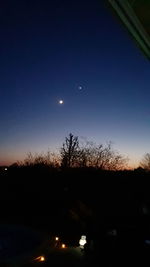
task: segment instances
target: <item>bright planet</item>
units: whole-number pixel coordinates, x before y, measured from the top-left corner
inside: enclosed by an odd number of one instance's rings
[[[60,105],[64,104],[64,102],[61,98],[61,100],[59,100],[59,104],[62,104]]]

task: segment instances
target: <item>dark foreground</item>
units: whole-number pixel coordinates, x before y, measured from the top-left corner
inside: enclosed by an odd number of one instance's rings
[[[104,266],[145,266],[150,264],[150,245],[144,241],[150,240],[150,173],[146,173],[142,171],[130,172],[104,172],[93,170],[67,170],[67,171],[36,168],[16,168],[9,168],[7,172],[1,172],[0,189],[0,206],[1,210],[0,219],[0,224],[11,224],[24,225],[40,232],[44,235],[45,244],[37,254],[36,256],[45,255],[45,261],[41,262],[35,262],[33,256],[26,264],[25,260],[21,261],[13,261],[6,264],[5,260],[1,261],[1,254],[6,253],[7,243],[4,239],[3,231],[0,231],[0,266],[18,267],[34,265],[41,266]],[[87,247],[86,252],[82,254],[78,247],[80,237],[84,234],[87,236],[88,244],[94,243],[93,249]],[[57,248],[51,243],[52,237],[59,235],[61,239],[66,245],[65,249]],[[25,237],[18,241],[14,238],[15,243],[11,242],[9,246],[11,254],[15,245],[19,247],[26,238],[27,246],[31,245],[31,239]],[[10,236],[8,233],[7,237],[10,241]]]
[[[123,266],[145,266],[150,264],[150,243],[149,239],[145,239],[140,237],[140,233],[133,237],[133,232],[130,232],[128,227],[128,231],[123,230],[123,232],[118,235],[111,235],[105,236],[105,238],[101,236],[101,240],[97,239],[98,242],[95,247],[91,247],[87,245],[83,251],[78,245],[69,244],[68,240],[64,238],[59,238],[59,242],[55,241],[55,236],[44,235],[43,244],[40,249],[33,253],[33,249],[30,254],[31,255],[27,254],[22,257],[16,257],[14,261],[12,254],[12,260],[8,261],[6,260],[0,262],[0,267],[25,267],[40,266],[42,267],[47,266],[56,267],[63,266],[70,267],[70,266],[74,267],[78,266],[89,267],[106,266],[110,267]],[[39,255],[39,258],[43,257],[43,261],[37,260]],[[31,240],[32,239],[28,238],[28,244],[30,245]],[[22,244],[13,243],[17,246]],[[65,244],[65,248],[62,247],[62,244]],[[74,240],[74,243],[77,243],[77,240]],[[1,246],[0,251],[1,253],[2,248]]]

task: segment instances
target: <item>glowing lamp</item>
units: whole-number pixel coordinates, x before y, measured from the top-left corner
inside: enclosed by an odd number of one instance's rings
[[[40,259],[40,261],[45,261],[45,257],[43,256],[41,256]]]
[[[40,256],[36,258],[35,261],[41,262],[45,261],[45,257],[44,256]]]
[[[82,235],[80,240],[79,241],[80,248],[81,246],[83,248],[86,243],[87,243],[86,238],[86,236],[84,235]]]
[[[67,246],[64,244],[62,244],[62,248],[65,248]]]
[[[55,237],[55,240],[58,241],[59,239],[59,237]]]

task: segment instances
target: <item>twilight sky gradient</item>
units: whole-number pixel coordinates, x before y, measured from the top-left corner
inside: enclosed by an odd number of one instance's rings
[[[59,149],[65,137],[70,132],[81,137],[85,137],[98,143],[104,143],[111,140],[115,149],[130,158],[130,165],[135,166],[145,152],[150,152],[150,86],[150,67],[149,62],[143,55],[122,25],[108,6],[104,4],[102,0],[70,0],[50,0],[11,1],[6,0],[1,4],[0,13],[0,112],[1,116],[0,125],[0,164],[10,164],[18,160],[23,160],[28,152],[46,152],[49,148],[53,151]],[[63,105],[58,104],[59,99],[65,100]],[[81,85],[83,90],[78,90]]]

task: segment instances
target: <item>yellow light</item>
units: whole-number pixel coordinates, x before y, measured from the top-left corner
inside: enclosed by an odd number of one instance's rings
[[[43,256],[41,256],[40,259],[40,261],[45,261],[45,257]]]
[[[58,241],[59,239],[59,237],[55,237],[55,240]]]
[[[35,261],[41,262],[45,261],[45,257],[44,256],[40,256],[36,258]]]
[[[65,248],[67,246],[64,244],[62,244],[62,248]]]

